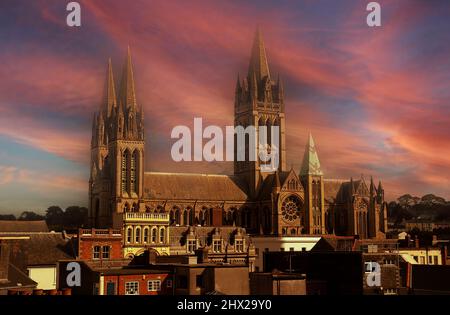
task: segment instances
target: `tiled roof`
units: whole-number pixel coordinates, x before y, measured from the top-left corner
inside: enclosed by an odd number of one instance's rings
[[[0,220],[0,233],[3,232],[11,233],[16,232],[18,233],[23,232],[48,232],[48,228],[46,222],[43,220],[39,221],[35,221],[5,220]]]
[[[149,172],[144,175],[144,187],[145,197],[153,199],[202,200],[241,201],[247,200],[247,195],[245,191],[245,184],[238,178],[234,176],[222,175],[166,173]]]

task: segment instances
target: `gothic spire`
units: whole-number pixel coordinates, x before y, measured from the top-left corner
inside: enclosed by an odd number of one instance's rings
[[[249,78],[253,78],[252,77],[254,73],[259,83],[264,77],[270,78],[270,74],[264,43],[261,32],[260,32],[259,27],[256,31],[254,39],[249,67]]]
[[[132,108],[135,112],[137,109],[137,105],[135,91],[135,87],[133,71],[130,48],[128,45],[127,58],[123,71],[122,76],[120,95],[120,99],[125,109]]]
[[[305,150],[302,164],[300,172],[301,177],[302,176],[313,175],[323,175],[322,171],[321,170],[320,163],[313,138],[311,133],[310,132],[308,141]]]
[[[105,111],[106,117],[104,118],[109,118],[111,115],[112,111],[116,106],[116,97],[115,84],[112,67],[111,58],[109,58],[108,62],[107,77],[105,87],[105,94],[104,99],[103,110]]]

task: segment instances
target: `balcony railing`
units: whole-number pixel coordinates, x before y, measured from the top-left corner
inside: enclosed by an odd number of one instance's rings
[[[169,214],[163,213],[158,213],[160,214],[155,213],[151,213],[133,212],[127,212],[125,213],[124,214],[124,220],[127,221],[148,221],[169,222]]]
[[[80,229],[80,235],[86,236],[87,235],[94,236],[98,235],[107,236],[117,236],[121,235],[121,230],[119,229]]]

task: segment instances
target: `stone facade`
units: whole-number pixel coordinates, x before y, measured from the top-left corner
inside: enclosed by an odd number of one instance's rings
[[[89,216],[91,224],[96,227],[106,227],[123,228],[124,213],[133,212],[141,213],[168,214],[170,226],[233,226],[244,227],[248,233],[271,235],[358,235],[362,238],[383,238],[387,229],[387,209],[382,185],[375,186],[372,179],[368,185],[363,177],[358,180],[341,180],[325,179],[321,168],[315,143],[311,134],[306,146],[301,169],[297,171],[286,167],[286,136],[284,89],[280,78],[275,79],[271,74],[261,33],[257,31],[253,45],[248,73],[242,81],[238,76],[234,101],[235,126],[255,126],[257,133],[260,126],[278,126],[280,130],[279,137],[279,168],[273,172],[261,172],[261,160],[234,161],[234,175],[187,174],[144,172],[144,116],[142,108],[136,100],[131,56],[129,51],[123,73],[120,91],[117,96],[111,63],[108,67],[105,97],[98,113],[94,117],[91,147],[91,173],[89,191]],[[235,142],[235,156],[238,151]]]

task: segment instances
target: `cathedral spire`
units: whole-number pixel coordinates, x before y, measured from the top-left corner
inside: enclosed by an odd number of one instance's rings
[[[264,43],[261,32],[260,32],[259,27],[256,31],[253,44],[249,68],[249,78],[252,78],[253,74],[254,74],[259,82],[265,77],[270,78],[270,74]]]
[[[304,155],[302,165],[300,172],[301,177],[302,176],[313,175],[323,175],[322,171],[321,170],[320,163],[313,138],[311,133],[310,132],[308,141],[306,146]]]
[[[104,99],[103,110],[105,111],[106,117],[108,119],[111,115],[112,111],[116,106],[116,98],[115,83],[113,73],[111,58],[109,58],[108,62],[107,77],[105,87],[105,94]]]
[[[137,105],[135,91],[135,87],[132,62],[130,48],[128,45],[127,55],[127,59],[123,70],[122,77],[120,95],[120,99],[125,109],[132,108],[135,112],[137,109]]]

